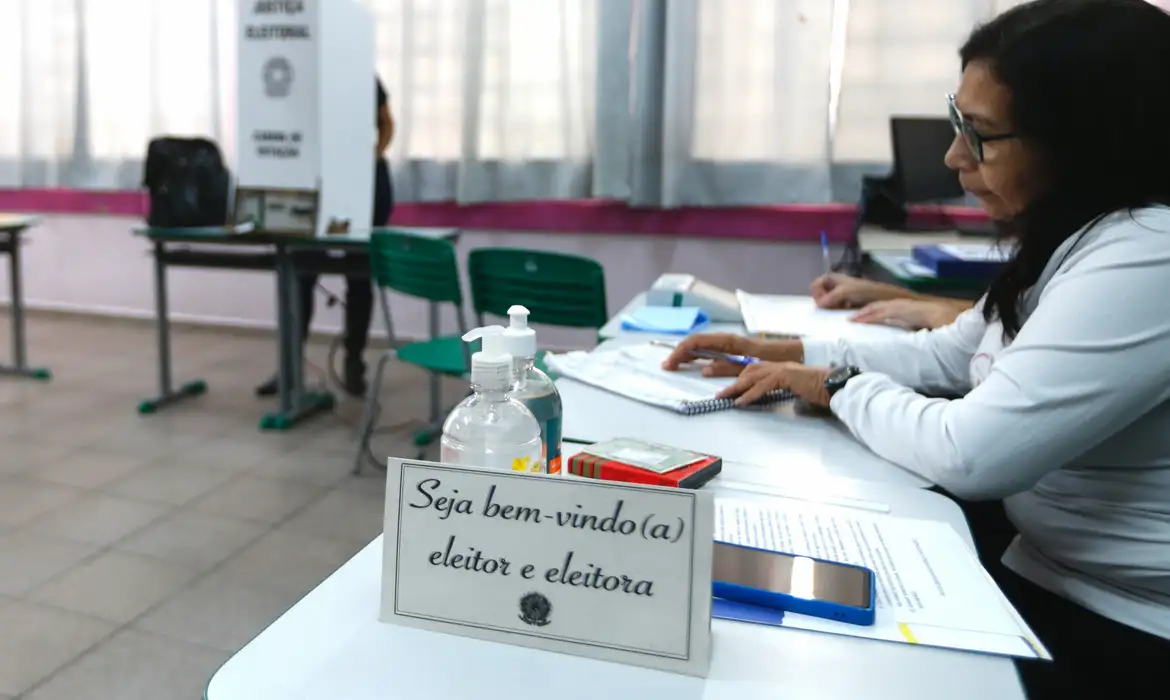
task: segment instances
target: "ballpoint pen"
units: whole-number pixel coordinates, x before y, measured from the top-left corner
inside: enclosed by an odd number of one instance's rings
[[[832,272],[832,266],[829,246],[826,232],[822,231],[820,235],[823,267],[823,272],[827,275]]]
[[[709,350],[695,349],[690,353],[699,358],[715,360],[721,360],[744,366],[761,362],[758,358],[748,356],[736,355]],[[650,344],[655,346],[674,349],[675,345],[665,341],[651,340]]]

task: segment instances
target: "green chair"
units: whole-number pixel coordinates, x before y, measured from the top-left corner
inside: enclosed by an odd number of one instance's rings
[[[474,250],[469,254],[468,263],[473,305],[478,325],[483,326],[485,314],[506,319],[509,306],[520,304],[530,309],[529,322],[564,327],[600,329],[608,320],[604,270],[598,262],[586,257],[538,250],[488,247]]]
[[[420,449],[430,444],[442,427],[441,376],[461,377],[466,375],[469,365],[469,353],[461,337],[467,330],[463,307],[462,289],[454,245],[450,241],[391,231],[373,232],[370,239],[371,277],[378,293],[378,303],[392,347],[396,342],[386,291],[391,290],[435,304],[448,303],[455,305],[459,335],[435,337],[389,350],[379,359],[368,395],[360,429],[360,442],[353,469],[354,474],[360,474],[363,459],[385,468],[370,452],[369,444],[380,413],[379,393],[386,365],[390,360],[395,359],[420,367],[430,373],[430,409],[428,427],[415,433],[414,442]]]

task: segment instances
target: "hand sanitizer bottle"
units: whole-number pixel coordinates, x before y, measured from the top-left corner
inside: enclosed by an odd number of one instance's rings
[[[522,472],[542,472],[540,427],[532,413],[521,403],[510,396],[514,381],[513,359],[503,348],[503,328],[497,325],[470,331],[462,339],[469,342],[479,339],[483,341],[481,351],[473,354],[471,362],[471,383],[474,394],[463,401],[453,410],[445,421],[440,445],[441,461],[446,463]]]
[[[546,373],[535,367],[537,344],[535,331],[528,326],[529,310],[523,306],[516,305],[509,308],[510,326],[503,332],[504,342],[503,350],[513,356],[515,385],[511,396],[523,404],[533,413],[540,427],[544,465],[546,473],[555,474],[561,473],[562,443],[562,401],[554,382]]]

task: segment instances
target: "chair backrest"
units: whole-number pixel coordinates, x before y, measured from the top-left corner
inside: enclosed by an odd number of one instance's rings
[[[580,256],[536,250],[509,248],[478,248],[469,254],[468,263],[473,305],[479,319],[487,314],[506,318],[509,306],[517,304],[527,307],[530,312],[529,320],[534,323],[579,328],[600,328],[608,321],[604,273],[602,266],[595,260]]]
[[[956,136],[948,118],[920,117],[890,117],[891,142],[894,162],[891,178],[902,203],[930,202],[964,197],[964,191],[958,179],[957,173],[946,166],[943,158]]]
[[[370,240],[371,275],[375,284],[407,295],[435,302],[449,302],[462,307],[462,293],[458,266],[454,245],[448,240],[389,230],[379,230],[372,233]]]

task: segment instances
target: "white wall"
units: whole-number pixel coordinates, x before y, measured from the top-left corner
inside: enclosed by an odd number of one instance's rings
[[[610,313],[615,313],[636,293],[644,289],[662,272],[690,272],[716,285],[765,293],[803,293],[821,268],[820,249],[816,245],[651,236],[503,233],[466,231],[458,243],[461,261],[472,248],[487,246],[531,247],[585,255],[597,260],[605,266]],[[115,216],[93,217],[51,215],[27,233],[23,267],[26,304],[31,309],[51,309],[143,318],[154,318],[153,267],[147,242],[130,234],[140,220]],[[273,328],[275,281],[271,273],[178,269],[170,273],[171,316],[178,321],[256,328]],[[401,337],[424,337],[427,331],[426,308],[422,302],[395,297],[392,302],[396,329]],[[555,347],[591,345],[593,333],[550,328],[541,333],[542,344]],[[327,309],[319,296],[314,330],[336,332],[341,326],[341,308]],[[0,260],[0,299],[8,299],[7,260]],[[340,278],[324,277],[322,284],[340,296],[345,286]],[[455,330],[453,311],[444,314],[444,331]]]

